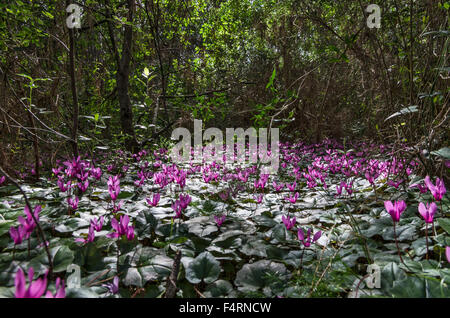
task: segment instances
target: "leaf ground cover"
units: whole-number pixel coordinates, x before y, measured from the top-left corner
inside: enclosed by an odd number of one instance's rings
[[[173,270],[175,254],[180,251],[181,256],[176,285],[179,297],[449,297],[450,267],[448,263],[450,239],[449,202],[443,182],[437,178],[424,178],[416,174],[418,163],[395,154],[392,147],[355,143],[352,149],[346,149],[338,143],[329,140],[315,145],[285,143],[280,148],[280,169],[276,175],[262,175],[258,165],[248,164],[233,165],[195,162],[177,166],[171,162],[166,148],[129,155],[121,151],[88,159],[76,158],[58,162],[51,175],[34,184],[21,184],[33,208],[27,212],[22,195],[12,184],[0,185],[0,297],[29,296],[19,278],[33,268],[35,290],[43,291],[33,296],[98,297],[164,297],[168,278]],[[372,264],[379,268],[379,286],[374,288],[367,279],[367,267]],[[43,232],[52,263],[48,259],[42,237],[34,223],[33,212]]]

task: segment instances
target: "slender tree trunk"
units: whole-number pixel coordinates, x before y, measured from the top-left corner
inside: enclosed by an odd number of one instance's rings
[[[77,92],[75,78],[74,52],[74,33],[72,28],[69,28],[69,67],[68,72],[70,77],[71,83],[71,88],[73,103],[73,115],[72,136],[71,134],[72,142],[71,140],[73,152],[74,157],[78,157],[78,142],[77,142],[79,115],[79,110]],[[66,0],[67,7],[70,3],[70,0]]]
[[[137,150],[137,143],[133,123],[133,114],[131,102],[129,94],[129,83],[130,65],[132,52],[133,32],[131,24],[124,27],[124,37],[122,50],[122,54],[116,77],[120,110],[122,131],[127,135],[126,146],[128,150],[133,151]],[[128,13],[127,22],[132,23],[133,21],[133,15],[135,8],[135,0],[128,0]]]
[[[167,123],[169,123],[169,116],[167,108],[166,100],[167,92],[166,94],[167,86],[167,77],[164,68],[163,59],[161,49],[161,43],[159,37],[159,21],[161,14],[158,2],[156,4],[152,1],[146,1],[145,6],[147,17],[150,23],[154,46],[156,51],[159,65],[161,80],[161,94],[158,98],[157,108],[155,110],[155,116],[153,122],[156,126],[156,123],[157,116],[160,106],[162,106]],[[155,125],[155,133],[156,131],[156,127]]]
[[[111,40],[112,48],[117,66],[116,81],[120,110],[120,120],[123,133],[126,135],[125,146],[129,151],[136,151],[138,146],[136,139],[133,122],[133,114],[129,92],[129,82],[130,66],[132,50],[133,34],[131,25],[126,25],[124,28],[122,52],[122,56],[119,56],[119,53],[117,49],[112,22],[112,16],[110,12],[110,1],[106,1],[106,6],[108,21],[108,30]],[[128,13],[127,22],[132,23],[135,6],[135,0],[127,0],[128,8]]]

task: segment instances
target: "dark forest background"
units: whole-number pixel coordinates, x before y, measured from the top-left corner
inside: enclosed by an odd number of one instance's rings
[[[428,154],[448,146],[449,80],[448,49],[449,39],[448,17],[450,2],[433,0],[400,0],[372,1],[381,7],[381,28],[370,28],[366,25],[368,1],[294,0],[277,1],[267,0],[200,0],[166,1],[160,0],[42,1],[8,0],[0,3],[0,162],[9,169],[33,165],[39,177],[40,162],[51,164],[60,156],[124,147],[131,151],[167,142],[173,129],[180,126],[190,128],[194,118],[203,120],[205,127],[278,127],[283,140],[302,140],[315,143],[329,137],[340,140],[365,139],[378,143],[407,143],[412,154],[419,156],[430,169],[438,169]],[[81,28],[68,29],[66,7],[73,2],[81,7]]]

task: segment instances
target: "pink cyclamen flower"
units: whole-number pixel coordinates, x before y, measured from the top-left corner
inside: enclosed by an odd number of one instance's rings
[[[99,168],[92,168],[90,171],[91,176],[95,178],[96,180],[100,180],[101,176],[102,176],[102,172],[101,168],[97,167]]]
[[[353,180],[352,182],[346,183],[343,185],[345,188],[348,194],[348,195],[352,195],[353,191],[352,186],[353,188]]]
[[[7,177],[4,176],[0,177],[0,185],[5,182],[6,178]]]
[[[80,182],[78,183],[78,187],[82,193],[86,192],[87,189],[89,185],[89,181],[87,179],[84,183]]]
[[[299,228],[298,231],[298,239],[302,242],[305,247],[309,247],[311,244],[312,243],[316,242],[321,236],[321,231],[315,233],[312,239],[311,238],[312,230],[310,227],[308,230],[306,236],[305,235],[303,229]]]
[[[254,181],[254,185],[255,189],[262,188],[260,189],[264,189],[267,181],[265,178],[261,178],[259,179]]]
[[[174,219],[180,218],[182,215],[182,208],[179,200],[176,200],[171,206],[175,213]]]
[[[436,185],[433,184],[429,176],[426,176],[424,180],[425,183],[432,194],[436,201],[440,201],[445,193],[446,193],[446,190],[444,182],[438,178],[436,180]]]
[[[145,182],[146,178],[145,180],[145,176],[143,176],[138,180],[134,181],[134,185],[137,187],[141,187]]]
[[[260,194],[254,197],[254,198],[259,205],[262,201],[263,199],[263,197],[265,195],[262,194]]]
[[[94,226],[91,224],[89,228],[88,237],[86,239],[82,238],[78,238],[74,240],[77,242],[79,242],[85,244],[89,243],[94,241],[95,237]]]
[[[119,290],[119,277],[117,276],[115,276],[112,283],[107,283],[102,285],[102,287],[107,288],[109,292],[109,293],[113,294],[117,294]]]
[[[26,232],[23,226],[22,227],[21,225],[16,228],[15,227],[11,227],[9,231],[11,237],[14,241],[14,245],[21,244],[26,235]]]
[[[121,208],[124,202],[124,200],[122,200],[117,204],[118,205],[114,204],[113,211],[111,212],[116,213],[121,210]]]
[[[79,198],[77,197],[76,196],[73,200],[71,197],[68,197],[67,200],[67,202],[71,209],[74,211],[78,209]]]
[[[427,186],[425,186],[421,184],[417,183],[419,184],[414,184],[409,187],[410,188],[418,188],[420,192],[420,193],[424,194],[424,193],[428,192],[428,190]]]
[[[288,216],[289,217],[285,217],[283,214],[282,219],[282,221],[286,227],[287,230],[289,230],[293,228],[296,222],[296,218],[294,216],[292,219]]]
[[[127,215],[123,215],[121,216],[120,217],[120,222],[118,222],[116,218],[112,218],[111,220],[111,224],[112,228],[116,231],[107,235],[107,237],[112,238],[117,238],[125,234],[128,240],[133,240],[134,236],[134,227],[130,225],[131,226],[128,226],[129,222],[129,216]]]
[[[38,223],[39,221],[39,214],[41,211],[41,206],[37,205],[34,210],[33,215],[31,213],[27,205],[24,210],[26,215],[26,219],[25,219],[21,216],[17,217],[19,222],[23,226],[25,231],[27,234],[26,238],[28,238],[36,226],[36,224],[34,220],[35,218]],[[34,219],[33,218],[34,215]]]
[[[227,200],[229,196],[229,191],[223,191],[225,192],[221,192],[218,194],[220,198],[224,201],[228,201]]]
[[[295,191],[296,185],[297,185],[295,180],[292,184],[286,183],[286,185],[291,192]]]
[[[52,168],[52,171],[55,176],[58,176],[61,172],[63,168],[64,167],[60,166],[57,168]]]
[[[90,223],[94,230],[98,232],[102,230],[102,228],[104,220],[104,216],[100,216],[97,220],[91,220],[91,222]]]
[[[341,184],[336,186],[337,197],[338,196],[340,196],[342,194],[342,190],[344,186],[344,182],[341,182]]]
[[[296,202],[299,196],[299,193],[297,192],[296,191],[295,195],[292,196],[292,194],[285,198],[285,200],[286,200],[293,204]]]
[[[44,293],[47,287],[47,274],[45,274],[45,277],[37,280],[33,282],[34,272],[33,268],[29,267],[28,276],[29,285],[26,289],[26,280],[24,272],[21,268],[16,272],[15,281],[15,298],[40,298]]]
[[[65,289],[65,284],[63,279],[62,281],[59,277],[57,278],[56,279],[56,288],[55,295],[54,295],[49,291],[48,290],[45,297],[48,298],[65,298],[66,294]]]
[[[69,189],[71,185],[71,181],[70,181],[66,184],[65,185],[63,177],[58,177],[57,185],[58,185],[61,191],[61,192],[65,192]]]
[[[277,184],[274,180],[273,182],[273,186],[276,192],[278,192],[282,190],[284,188],[285,184],[283,183]]]
[[[187,193],[186,195],[180,194],[179,199],[180,205],[183,210],[187,208],[187,207],[191,201],[192,200],[190,196]]]
[[[400,218],[401,215],[406,208],[406,204],[403,200],[401,201],[395,201],[394,204],[390,201],[384,201],[384,205],[387,211],[391,216],[394,222],[398,222]]]
[[[112,201],[115,201],[117,198],[120,192],[120,180],[118,176],[113,176],[115,177],[109,177],[109,179],[107,182],[108,188]]]
[[[224,215],[220,216],[214,216],[214,219],[218,227],[221,227],[222,223],[225,221],[226,217],[225,213]]]
[[[433,202],[431,204],[427,203],[426,206],[421,202],[420,201],[418,209],[420,211],[419,212],[424,219],[426,223],[433,223],[433,221],[434,215],[437,209],[437,205]]]
[[[157,206],[160,200],[160,193],[155,193],[152,198],[152,200],[151,200],[148,198],[146,198],[147,203],[152,206],[154,207]]]
[[[390,180],[386,183],[390,186],[394,187],[396,189],[398,188],[400,184],[405,180],[402,179],[400,180],[399,180],[396,182],[392,181],[394,180]]]

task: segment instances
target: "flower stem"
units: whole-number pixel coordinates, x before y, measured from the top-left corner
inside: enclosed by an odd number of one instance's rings
[[[427,261],[428,259],[429,248],[428,243],[428,223],[426,223],[425,235],[426,239],[426,251],[427,249],[426,256]]]
[[[406,266],[404,263],[404,262],[401,255],[400,248],[399,249],[398,241],[396,233],[396,224],[394,221],[394,235],[396,246],[398,251],[398,255],[399,257],[401,262]]]
[[[303,271],[303,266],[302,268],[303,264],[302,266],[303,262],[303,258],[305,251],[306,247],[303,247],[303,248],[300,261],[299,274],[300,277]]]
[[[119,237],[116,242],[117,252],[117,258],[116,267],[117,275],[119,275],[119,255],[120,257],[119,241],[120,237]]]

